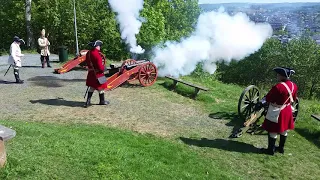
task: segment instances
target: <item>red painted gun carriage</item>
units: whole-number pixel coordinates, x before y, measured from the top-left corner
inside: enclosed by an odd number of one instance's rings
[[[139,79],[140,84],[145,87],[150,86],[154,84],[156,80],[158,75],[156,66],[148,60],[139,60],[129,59],[124,61],[120,67],[117,67],[113,65],[110,65],[105,74],[107,78],[107,86],[106,91],[115,89],[121,85],[126,82],[131,82]],[[86,68],[85,59],[86,61],[86,54],[89,50],[82,50],[79,55],[65,63],[61,68],[55,69],[55,73],[63,74],[69,71],[79,65]],[[101,56],[103,60],[103,64],[106,65],[106,60],[105,56],[101,52]]]
[[[126,82],[131,82],[137,80],[139,80],[140,84],[145,87],[153,85],[156,81],[158,75],[156,66],[151,62],[148,60],[137,60],[129,59],[125,61],[124,61],[120,67],[115,67],[111,64],[111,69],[107,70],[110,71],[105,76],[109,76],[107,80],[107,86],[106,91],[115,89],[116,88],[122,84]]]

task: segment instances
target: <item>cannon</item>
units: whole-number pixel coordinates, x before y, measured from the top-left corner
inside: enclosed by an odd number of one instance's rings
[[[63,74],[68,72],[78,66],[78,65],[83,68],[87,68],[87,66],[85,62],[86,58],[86,55],[89,50],[81,50],[79,54],[80,55],[78,55],[72,59],[71,59],[68,61],[63,65],[60,68],[54,69],[54,73],[59,74]],[[100,53],[101,56],[103,60],[103,61],[104,66],[106,62],[106,58],[104,54]]]
[[[158,74],[157,68],[156,67],[153,63],[148,60],[139,60],[129,59],[124,61],[120,67],[115,67],[114,65],[110,65],[110,68],[106,71],[105,75],[107,78],[107,88],[104,90],[108,91],[112,90],[118,87],[124,83],[127,82],[131,82],[137,80],[139,80],[140,84],[145,87],[153,85],[156,81]]]
[[[268,108],[268,103],[264,101],[264,98],[262,97],[260,89],[256,86],[255,85],[251,85],[246,88],[245,88],[240,96],[238,103],[238,115],[239,119],[243,121],[243,123],[240,128],[235,131],[231,136],[231,137],[236,138],[240,137],[246,132],[250,132],[251,134],[255,134],[255,132],[261,127],[261,123],[259,126],[259,120],[266,115]],[[299,100],[298,98],[291,104],[292,106],[292,110],[295,123],[296,122],[299,110]]]

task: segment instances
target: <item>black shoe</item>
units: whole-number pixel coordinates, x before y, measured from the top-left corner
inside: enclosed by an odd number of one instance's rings
[[[109,101],[105,101],[105,99],[104,92],[103,94],[99,94],[99,98],[100,100],[99,105],[106,105],[110,104]]]
[[[48,60],[47,62],[47,67],[51,68],[51,66]]]
[[[91,98],[93,94],[93,92],[88,92],[88,94],[86,102],[84,106],[84,108],[86,108],[90,106],[91,104]]]
[[[25,83],[24,82],[24,80],[21,80],[19,76],[19,69],[14,69],[14,74],[16,81],[16,83],[21,84]]]
[[[287,136],[280,135],[280,138],[279,147],[276,147],[276,151],[280,153],[284,154],[284,147],[287,137]]]
[[[275,145],[276,139],[269,136],[268,137],[268,149],[262,148],[261,151],[263,154],[274,155],[275,151]]]

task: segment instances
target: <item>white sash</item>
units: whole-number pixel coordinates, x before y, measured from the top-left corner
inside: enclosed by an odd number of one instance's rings
[[[294,88],[294,86],[292,82],[291,81],[292,85],[292,93],[290,90],[288,86],[284,82],[280,83],[283,84],[286,88],[289,93],[289,97],[284,103],[282,106],[272,103],[269,104],[268,110],[266,115],[266,119],[268,119],[268,120],[273,122],[278,123],[279,113],[280,115],[281,110],[283,110],[286,106],[291,105],[292,102],[294,102],[293,99],[292,95]],[[286,104],[286,103],[290,98],[290,104]]]

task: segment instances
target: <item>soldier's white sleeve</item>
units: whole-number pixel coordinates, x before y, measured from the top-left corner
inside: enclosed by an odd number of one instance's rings
[[[17,49],[18,51],[17,47],[17,45],[16,47],[13,43],[10,48],[10,53],[14,61],[16,62],[19,58],[17,55]]]

